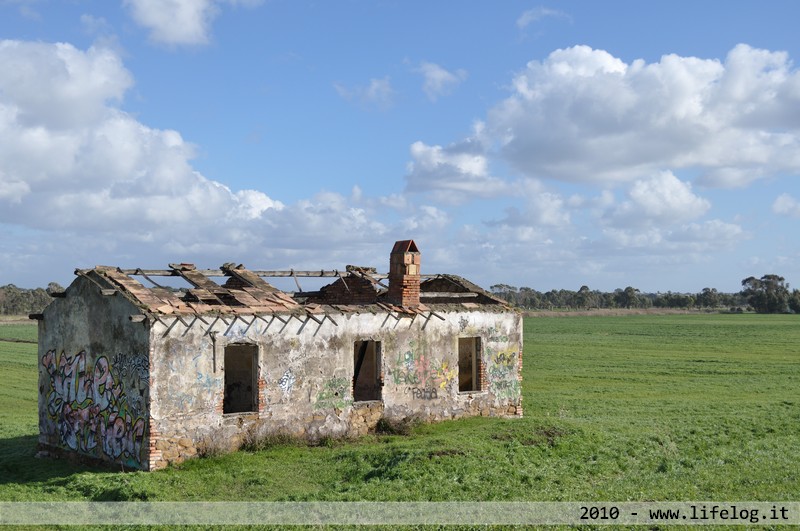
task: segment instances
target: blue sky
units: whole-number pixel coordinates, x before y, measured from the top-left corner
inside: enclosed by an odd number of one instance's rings
[[[212,268],[233,260],[252,268],[329,269],[354,264],[388,269],[388,253],[394,240],[414,238],[423,254],[423,272],[459,273],[487,287],[498,282],[541,290],[590,288],[610,291],[631,285],[643,291],[737,291],[743,278],[776,272],[800,287],[798,224],[800,217],[800,86],[797,2],[609,2],[285,0],[0,0],[0,283],[31,287],[71,282],[73,270],[98,264],[159,269],[172,261]]]

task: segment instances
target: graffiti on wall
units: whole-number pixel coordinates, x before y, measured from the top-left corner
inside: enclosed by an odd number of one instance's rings
[[[456,379],[458,372],[458,368],[450,368],[448,362],[432,358],[421,349],[415,350],[413,342],[406,352],[398,354],[394,366],[388,368],[387,372],[395,385],[407,385],[413,387],[425,389],[447,389]]]
[[[519,357],[519,350],[517,344],[510,348],[505,350],[490,352],[488,356],[489,363],[487,373],[489,382],[490,390],[497,398],[504,399],[516,399],[522,394],[518,377],[517,364]]]
[[[224,332],[223,335],[233,342],[242,341],[246,341],[257,336],[261,336],[266,334],[272,321],[264,319],[260,317],[251,317],[249,322],[243,317],[238,317],[228,327]]]
[[[133,354],[117,353],[113,358],[111,364],[121,379],[128,382],[128,405],[133,415],[137,416],[143,416],[145,412],[144,396],[146,395],[149,387],[149,361],[147,357],[141,354]]]
[[[438,398],[438,392],[436,388],[434,388],[408,387],[404,393],[409,394],[409,392],[414,399],[427,400],[433,400]]]
[[[339,377],[334,377],[324,382],[322,389],[317,396],[315,403],[315,409],[322,409],[331,408],[342,409],[346,407],[351,400],[349,396],[349,390],[350,384],[347,379]]]
[[[509,339],[507,335],[503,333],[499,330],[491,326],[488,330],[487,338],[488,342],[497,342],[506,343]]]
[[[166,371],[159,371],[166,384],[158,390],[160,406],[163,411],[169,414],[185,414],[193,410],[207,410],[214,407],[214,402],[216,394],[221,387],[222,375],[210,373],[212,365],[209,361],[213,354],[209,355],[204,358],[203,353],[207,353],[212,350],[212,344],[207,340],[202,341],[199,346],[185,342],[169,340],[165,343],[168,354],[166,357]]]
[[[507,368],[511,368],[515,365],[518,358],[518,353],[516,347],[515,348],[491,353],[489,357],[491,364]]]
[[[294,386],[296,378],[290,367],[283,373],[282,377],[278,381],[278,385],[281,390],[283,394],[284,399],[288,400],[290,396]]]
[[[126,459],[141,465],[141,454],[147,427],[140,408],[131,407],[133,403],[141,404],[148,392],[147,379],[138,379],[144,382],[144,389],[139,391],[136,402],[129,397],[116,369],[106,356],[100,356],[94,363],[88,362],[86,352],[82,351],[70,358],[63,351],[58,356],[54,350],[49,350],[42,358],[42,366],[48,375],[49,381],[44,392],[48,418],[54,422],[61,444],[73,450],[100,457],[100,453],[115,460]]]

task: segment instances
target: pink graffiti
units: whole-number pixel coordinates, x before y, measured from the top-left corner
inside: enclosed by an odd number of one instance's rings
[[[82,351],[73,357],[63,354],[57,355],[51,349],[42,358],[42,366],[49,376],[50,384],[45,396],[48,417],[54,422],[62,444],[73,450],[97,456],[98,449],[105,455],[114,459],[126,458],[140,464],[146,426],[145,420],[133,414],[122,384],[114,375],[108,359],[104,356],[99,357],[92,367],[87,368],[86,352]]]

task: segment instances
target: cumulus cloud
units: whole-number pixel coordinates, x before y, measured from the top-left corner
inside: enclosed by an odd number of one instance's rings
[[[211,22],[218,15],[219,9],[217,3],[212,0],[125,0],[124,2],[130,11],[132,17],[137,23],[150,31],[150,39],[155,42],[173,45],[193,45],[204,44],[208,42]]]
[[[110,50],[92,47],[84,51],[67,44],[54,44],[2,41],[0,45],[0,63],[11,66],[0,71],[0,221],[46,230],[80,230],[92,233],[167,233],[179,226],[190,226],[211,235],[240,220],[252,220],[262,217],[267,210],[282,210],[283,205],[258,191],[246,190],[235,192],[193,170],[191,163],[195,148],[176,131],[152,129],[117,107],[134,80],[117,55]]]
[[[403,230],[411,232],[415,234],[422,232],[438,231],[446,228],[451,221],[451,216],[445,211],[432,205],[422,205],[410,216],[405,218],[402,223]]]
[[[4,41],[0,43],[0,62],[16,67],[0,70],[0,223],[13,228],[14,233],[35,235],[37,245],[27,245],[22,237],[4,242],[0,251],[34,262],[51,261],[55,253],[71,268],[105,262],[138,265],[180,260],[234,261],[290,267],[320,268],[320,249],[326,253],[324,267],[356,261],[384,266],[386,242],[420,234],[434,234],[452,221],[446,210],[430,205],[415,206],[398,194],[383,201],[365,197],[357,186],[349,196],[325,191],[287,205],[258,190],[234,190],[199,173],[191,165],[196,150],[178,131],[148,127],[119,107],[134,80],[114,51],[96,47],[84,51],[70,45]],[[395,221],[385,221],[387,203],[395,209]]]
[[[618,207],[612,208],[607,217],[615,224],[628,226],[633,225],[649,225],[653,224],[664,225],[680,223],[699,218],[705,214],[711,206],[709,202],[693,193],[691,183],[682,181],[670,172],[662,172],[652,177],[638,180],[633,183],[628,193],[628,200],[624,202]]]
[[[539,181],[529,179],[512,184],[515,193],[524,198],[525,206],[521,209],[515,206],[510,207],[506,209],[506,216],[503,220],[487,222],[490,226],[495,227],[509,226],[514,227],[547,227],[564,228],[571,223],[570,212],[571,208],[584,206],[585,201],[578,201],[574,198],[564,199],[561,194],[549,191]]]
[[[774,202],[772,206],[772,209],[774,213],[781,215],[800,218],[800,202],[790,195],[785,193],[779,196]]]
[[[262,3],[262,0],[123,0],[125,5],[136,23],[148,29],[150,39],[155,42],[170,45],[201,45],[209,42],[211,24],[221,11],[221,5],[226,4],[237,6],[254,7]]]
[[[429,62],[422,62],[417,70],[424,76],[423,90],[430,101],[435,101],[441,96],[449,94],[456,87],[467,78],[467,72],[462,69],[451,72],[437,64]]]
[[[340,83],[334,83],[334,88],[341,98],[358,103],[365,107],[373,107],[383,109],[387,109],[392,106],[395,93],[388,76],[381,78],[372,78],[366,86],[359,85],[348,87]]]
[[[35,134],[44,133],[39,127],[56,131],[75,124],[85,125],[102,118],[108,112],[108,103],[120,102],[125,92],[132,84],[132,78],[117,55],[108,49],[91,47],[86,51],[79,50],[71,45],[62,43],[50,44],[5,40],[0,42],[0,62],[5,66],[0,73],[2,88],[3,111],[6,120],[14,120],[28,127],[30,132]]]
[[[526,176],[607,185],[629,181],[667,169],[695,168],[702,174],[698,182],[707,186],[724,187],[743,186],[769,175],[800,172],[800,76],[785,53],[764,51],[738,44],[723,61],[667,55],[650,65],[639,59],[628,64],[605,51],[579,46],[554,51],[543,61],[532,61],[512,79],[512,95],[489,111],[486,132],[501,146],[498,154]]]
[[[413,143],[410,148],[412,160],[408,165],[406,178],[407,182],[406,190],[410,192],[431,192],[444,202],[457,203],[472,197],[488,197],[500,195],[507,191],[508,187],[506,182],[491,175],[489,169],[489,162],[481,144],[476,139],[470,139],[461,143],[444,147],[437,145],[428,145],[420,141]]]

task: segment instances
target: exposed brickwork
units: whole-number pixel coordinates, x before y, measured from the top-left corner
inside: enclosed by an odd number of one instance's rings
[[[375,286],[367,279],[356,275],[351,274],[343,279],[339,279],[332,283],[320,289],[320,295],[308,301],[312,302],[326,304],[346,304],[363,305],[376,303],[377,293]]]
[[[154,470],[159,468],[163,468],[164,464],[160,466],[159,465],[163,460],[162,452],[159,448],[159,442],[161,439],[160,433],[153,427],[151,422],[149,433],[149,441],[148,464],[148,470]]]
[[[258,400],[257,406],[259,413],[263,413],[267,411],[267,381],[263,378],[258,378]]]
[[[488,381],[486,373],[486,364],[484,361],[481,353],[477,353],[476,360],[478,364],[477,371],[478,377],[477,388],[482,391],[488,389]]]
[[[390,255],[389,285],[387,300],[395,304],[405,307],[415,307],[420,305],[420,278],[421,256],[413,240],[397,241]]]

